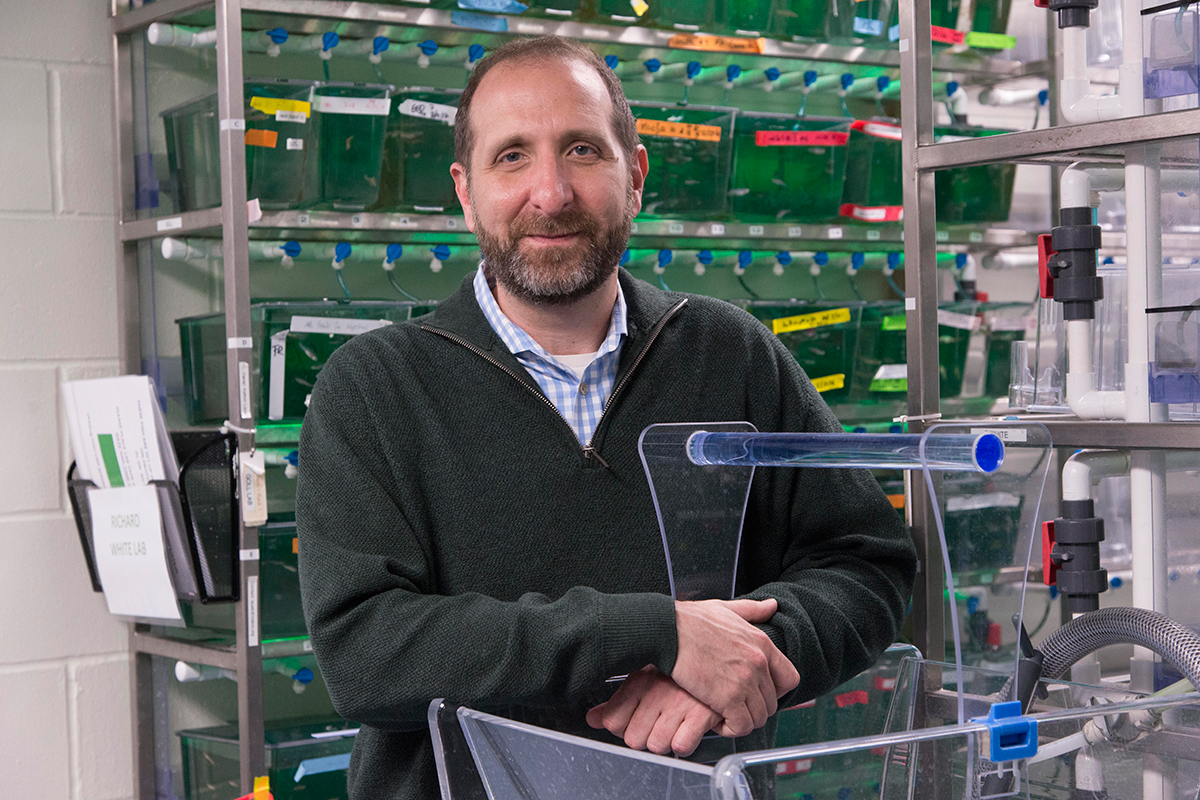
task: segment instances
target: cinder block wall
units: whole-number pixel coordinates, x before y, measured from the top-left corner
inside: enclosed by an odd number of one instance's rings
[[[0,272],[0,414],[5,432],[0,450],[0,717],[0,784],[3,796],[31,800],[125,800],[132,797],[129,667],[126,628],[109,617],[102,597],[91,592],[65,492],[65,474],[70,457],[58,386],[61,381],[117,373],[117,344],[112,156],[111,39],[103,0],[44,0],[5,3],[5,40],[0,53],[0,241],[5,263]]]

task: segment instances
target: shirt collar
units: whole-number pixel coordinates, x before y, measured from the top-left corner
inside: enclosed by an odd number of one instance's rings
[[[555,359],[525,331],[509,319],[500,308],[487,281],[482,262],[474,277],[473,284],[476,300],[492,328],[513,354],[532,353],[540,357],[554,361]],[[622,288],[618,282],[617,286],[618,290],[607,335],[599,350],[598,355],[609,353],[618,347],[623,337],[628,334],[627,321],[627,308]]]

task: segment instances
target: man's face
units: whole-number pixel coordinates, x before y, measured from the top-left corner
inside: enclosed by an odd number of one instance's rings
[[[469,175],[459,162],[451,169],[469,230],[476,234],[490,276],[514,295],[530,302],[549,304],[567,303],[592,293],[613,274],[629,236],[632,218],[639,210],[647,165],[644,147],[631,156],[623,152],[612,126],[613,106],[602,81],[592,68],[581,62],[553,60],[546,62],[515,62],[496,67],[484,77],[475,94],[470,115],[474,136]]]

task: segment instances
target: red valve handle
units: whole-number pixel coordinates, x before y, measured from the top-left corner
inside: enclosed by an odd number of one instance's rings
[[[1054,530],[1054,520],[1042,522],[1042,557],[1043,583],[1048,586],[1056,585],[1056,577],[1060,565],[1054,561],[1052,554],[1055,543]]]
[[[1048,261],[1051,256],[1058,254],[1051,248],[1051,234],[1041,234],[1038,238],[1038,260],[1040,297],[1046,299],[1054,299],[1054,276],[1049,272]]]

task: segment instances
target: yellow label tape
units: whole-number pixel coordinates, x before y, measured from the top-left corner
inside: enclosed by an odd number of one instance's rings
[[[718,126],[671,122],[662,120],[636,119],[637,132],[641,135],[688,139],[710,142],[717,142],[721,140],[722,129]]]
[[[802,315],[775,319],[772,324],[773,333],[777,335],[790,332],[850,322],[851,317],[849,308],[840,308]]]
[[[251,108],[258,110],[267,115],[273,115],[281,111],[303,114],[307,117],[311,114],[311,106],[310,102],[253,96],[250,103]]]
[[[667,46],[676,49],[684,49],[705,51],[750,54],[760,54],[764,51],[765,38],[749,38],[717,36],[700,34],[679,34],[671,37]]]
[[[811,380],[814,386],[818,392],[824,392],[844,388],[845,384],[845,374],[835,374]]]
[[[650,6],[643,0],[630,0],[630,4],[638,17],[642,16],[648,11]]]

